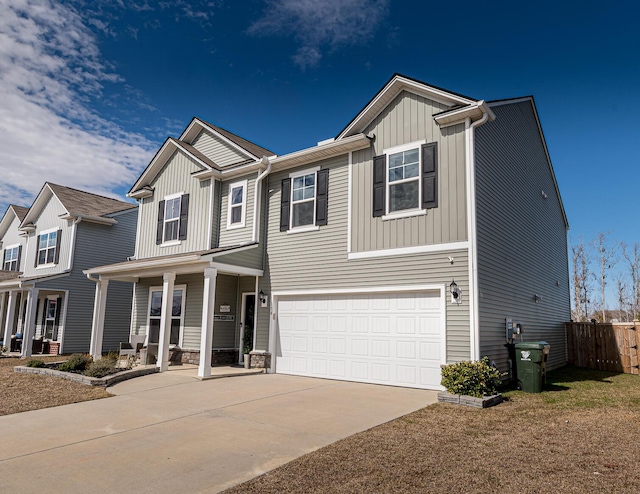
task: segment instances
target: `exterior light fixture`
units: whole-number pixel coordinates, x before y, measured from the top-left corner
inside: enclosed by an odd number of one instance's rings
[[[263,307],[267,307],[267,295],[261,290],[259,293],[259,300],[262,308]]]
[[[455,282],[455,280],[454,279],[450,285],[449,285],[451,297],[451,303],[460,304],[461,302],[461,290]]]

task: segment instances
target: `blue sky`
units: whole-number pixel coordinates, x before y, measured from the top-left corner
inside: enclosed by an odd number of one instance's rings
[[[149,0],[0,0],[0,209],[11,203],[29,205],[45,180],[106,194],[123,196],[167,136],[178,136],[194,114],[281,154],[315,145],[316,141],[335,136],[396,71],[458,93],[487,100],[534,94],[570,224],[570,238],[593,239],[599,231],[610,232],[611,241],[640,242],[640,232],[633,212],[638,185],[637,118],[640,108],[636,93],[640,85],[638,8],[630,2],[505,2],[445,2],[377,0],[165,0],[157,3]]]

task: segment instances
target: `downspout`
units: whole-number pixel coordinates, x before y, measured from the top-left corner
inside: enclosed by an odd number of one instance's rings
[[[465,129],[467,132],[467,153],[469,168],[469,173],[468,177],[470,194],[469,197],[469,209],[470,213],[469,230],[470,234],[469,253],[469,268],[471,289],[470,290],[470,319],[472,330],[473,328],[471,343],[471,361],[479,360],[480,356],[479,306],[477,254],[476,203],[475,162],[475,128],[480,126],[487,122],[491,116],[492,121],[495,117],[492,111],[486,104],[484,100],[479,102],[478,107],[483,112],[483,116],[478,120],[472,123],[469,117],[465,121]]]
[[[259,220],[261,211],[261,204],[259,200],[261,189],[261,183],[266,176],[271,172],[272,164],[270,160],[267,156],[263,156],[261,160],[261,164],[266,165],[266,169],[261,172],[256,179],[254,190],[254,209],[253,228],[252,243],[258,242],[260,228],[260,224]]]

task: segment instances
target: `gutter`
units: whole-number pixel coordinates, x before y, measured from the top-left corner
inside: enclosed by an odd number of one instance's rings
[[[467,133],[466,150],[468,166],[468,174],[469,194],[468,198],[469,218],[469,254],[470,310],[470,325],[472,330],[471,339],[471,360],[476,362],[480,357],[479,305],[477,254],[476,198],[475,193],[476,189],[475,178],[475,129],[489,121],[494,121],[495,115],[482,99],[477,106],[483,114],[479,120],[472,122],[470,117],[465,118],[465,132]]]
[[[271,171],[272,167],[272,162],[267,156],[263,156],[261,160],[261,164],[266,165],[266,169],[261,172],[256,179],[254,190],[254,208],[253,227],[252,242],[254,243],[258,242],[258,238],[260,229],[260,225],[261,201],[259,201],[261,189],[261,183]]]

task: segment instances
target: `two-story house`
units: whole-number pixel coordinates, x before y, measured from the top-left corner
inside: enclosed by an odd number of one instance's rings
[[[0,222],[4,274],[10,271],[14,274],[0,278],[0,319],[2,323],[4,345],[10,347],[11,340],[21,340],[21,355],[30,356],[32,352],[68,353],[89,351],[94,300],[95,284],[83,274],[83,270],[107,262],[115,262],[125,259],[134,252],[137,206],[130,203],[46,182],[29,209],[10,206]],[[126,283],[113,285],[107,304],[108,318],[103,346],[107,350],[117,350],[120,341],[128,340],[131,303],[131,285]]]
[[[150,334],[159,344],[158,367],[166,369],[170,348],[186,351],[192,361],[198,361],[200,377],[209,376],[212,352],[239,350],[245,325],[254,327],[253,349],[266,352],[270,372],[423,388],[439,389],[441,364],[488,356],[502,369],[507,370],[506,321],[522,324],[527,339],[551,342],[550,369],[566,363],[564,324],[570,316],[566,231],[568,224],[532,96],[486,103],[395,74],[335,138],[319,142],[317,146],[280,156],[196,118],[178,139],[168,139],[128,194],[141,202],[135,260],[87,270],[98,282],[94,337],[99,338],[104,319],[100,302],[111,279],[136,283],[131,334]]]

